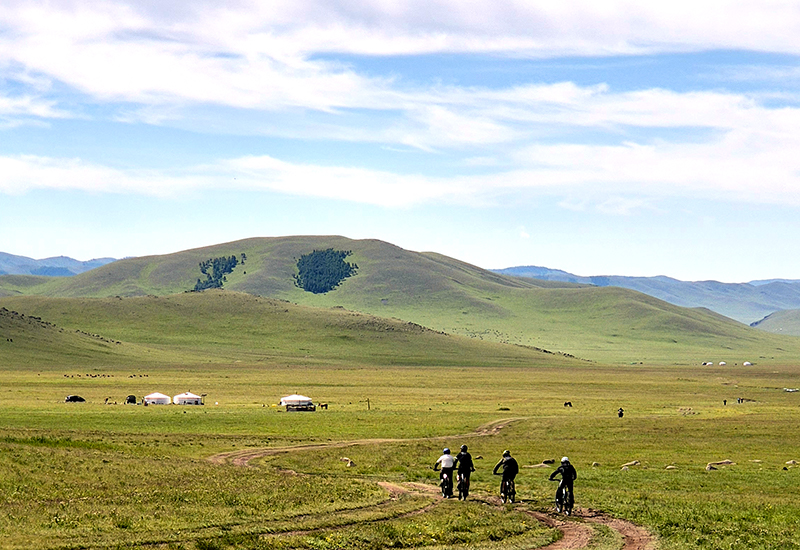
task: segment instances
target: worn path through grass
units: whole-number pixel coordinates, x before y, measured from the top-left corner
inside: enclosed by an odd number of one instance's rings
[[[605,526],[616,532],[622,540],[622,550],[649,550],[655,548],[654,539],[647,530],[628,521],[595,510],[576,508],[570,520],[552,513],[531,509],[524,505],[516,507],[550,529],[558,529],[561,539],[545,546],[530,546],[542,550],[579,550],[587,547],[594,536],[595,531],[580,519],[591,523]],[[319,444],[242,450],[216,454],[208,458],[212,463],[219,464],[231,463],[237,466],[248,467],[256,460],[285,453],[331,449],[340,449],[358,446],[417,441],[436,441],[460,436],[432,437],[408,439],[367,439]],[[388,492],[391,500],[397,500],[401,495],[410,494],[438,495],[439,489],[433,486],[414,482],[401,484],[382,481],[377,484]],[[478,437],[496,435],[504,428],[512,423],[524,419],[514,418],[506,418],[485,424],[469,435]],[[499,498],[486,495],[473,496],[472,500],[485,503],[500,509],[515,506],[503,504]],[[409,512],[402,517],[430,512],[437,504],[435,501],[422,508]],[[307,530],[303,532],[293,532],[288,534],[294,536],[315,534],[315,530]],[[297,475],[295,471],[288,471],[287,474]]]

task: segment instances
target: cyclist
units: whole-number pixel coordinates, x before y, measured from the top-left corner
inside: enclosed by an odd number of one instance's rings
[[[577,477],[577,473],[575,469],[571,464],[568,457],[564,456],[561,460],[561,466],[550,475],[549,479],[553,481],[555,477],[560,474],[561,478],[556,494],[557,503],[562,501],[564,489],[565,487],[569,489],[569,493],[573,495],[573,499],[574,501],[573,484],[574,481]]]
[[[473,460],[466,444],[463,444],[458,455],[456,456],[455,461],[457,468],[459,480],[459,499],[461,499],[463,493],[463,499],[466,500],[469,488],[471,472],[475,471]]]
[[[440,482],[444,482],[445,474],[450,482],[442,486],[443,494],[444,498],[451,498],[453,486],[452,487],[453,472],[455,464],[455,460],[449,448],[443,448],[443,454],[436,462],[433,467],[434,471],[439,470],[439,466],[441,466],[440,478]]]
[[[511,455],[510,450],[504,450],[502,458],[500,460],[495,466],[493,470],[494,475],[498,475],[498,469],[502,468],[502,477],[500,489],[501,496],[506,496],[506,483],[509,482],[513,484],[515,478],[519,471],[518,463]]]

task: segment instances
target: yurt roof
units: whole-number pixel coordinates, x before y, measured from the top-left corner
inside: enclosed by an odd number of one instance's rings
[[[169,396],[166,395],[158,392],[155,392],[145,396],[145,399],[161,399],[165,398],[169,399]]]
[[[313,402],[311,398],[302,395],[295,394],[281,398],[281,405],[290,404],[305,404]]]
[[[185,392],[175,396],[175,399],[182,398],[196,399],[200,399],[202,397],[201,396],[194,394],[190,392]]]

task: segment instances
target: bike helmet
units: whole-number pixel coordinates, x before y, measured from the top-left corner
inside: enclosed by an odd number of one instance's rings
[[[505,450],[504,449],[503,454],[504,457],[511,456],[511,454],[509,450]]]
[[[561,462],[562,464],[567,463],[569,463],[569,458],[565,456],[561,459]]]
[[[450,454],[450,449],[448,448],[444,448],[443,453],[444,454]]]
[[[466,444],[462,444],[464,445],[461,445],[461,450],[462,452],[466,452],[468,448]]]

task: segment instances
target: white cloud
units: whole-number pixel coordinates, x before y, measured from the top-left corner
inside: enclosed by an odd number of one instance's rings
[[[63,118],[69,115],[57,108],[55,102],[28,95],[16,97],[12,97],[0,95],[0,117],[27,117],[25,116],[44,118]]]
[[[526,56],[601,55],[727,48],[800,54],[800,6],[793,2],[644,3],[628,1],[592,2],[405,1],[343,2],[293,0],[212,2],[104,2],[7,0],[0,5],[0,69],[15,68],[5,75],[29,90],[25,95],[0,95],[0,120],[24,117],[52,118],[68,116],[51,89],[65,86],[95,103],[121,102],[115,120],[161,123],[181,117],[186,108],[218,105],[261,112],[331,112],[331,119],[268,128],[265,133],[293,137],[373,142],[428,151],[468,152],[464,166],[509,166],[504,172],[470,177],[434,177],[352,167],[289,163],[265,155],[212,161],[206,166],[167,171],[122,171],[80,160],[26,156],[0,157],[0,192],[17,193],[36,188],[84,189],[102,192],[176,193],[185,189],[242,187],[392,206],[438,201],[490,202],[519,189],[563,195],[565,206],[619,213],[637,211],[645,197],[702,195],[741,201],[800,204],[800,163],[796,159],[800,137],[800,108],[767,108],[759,96],[718,91],[678,92],[656,88],[618,92],[603,84],[583,87],[571,82],[523,85],[505,88],[444,86],[414,87],[397,80],[367,76],[318,54],[406,55],[446,52]],[[642,138],[619,142],[627,126],[639,129],[692,128],[707,132],[700,139],[677,136],[669,142]],[[579,142],[587,128],[604,136],[602,145]],[[366,122],[354,111],[382,114]]]
[[[279,109],[297,106],[310,109],[364,108],[371,109],[403,108],[408,98],[382,79],[365,77],[337,63],[313,58],[315,54],[410,55],[433,53],[489,53],[502,55],[548,57],[571,55],[595,56],[672,51],[695,51],[717,48],[800,53],[800,7],[794,2],[757,2],[723,1],[707,4],[694,2],[646,3],[621,0],[569,2],[422,1],[332,2],[325,0],[258,2],[170,2],[168,7],[152,2],[106,2],[6,0],[0,8],[0,64],[20,65],[29,74],[58,81],[100,101],[122,101],[149,104],[211,103],[253,109]]]
[[[164,196],[177,193],[188,188],[195,188],[210,183],[207,179],[194,175],[186,175],[176,176],[163,172],[141,170],[125,171],[90,163],[77,159],[52,158],[30,155],[0,156],[0,192],[13,195],[20,194],[36,189],[71,190],[112,193],[138,193]]]
[[[787,139],[783,136],[755,135],[732,131],[717,141],[692,145],[667,143],[652,145],[627,144],[608,146],[563,144],[530,146],[518,156],[525,159],[517,169],[483,175],[436,177],[420,174],[407,175],[357,167],[291,163],[268,156],[250,156],[221,160],[209,164],[169,170],[121,170],[77,160],[28,156],[0,157],[0,192],[14,194],[36,189],[73,189],[109,193],[133,193],[176,196],[205,189],[258,190],[399,208],[422,204],[456,203],[483,206],[519,199],[519,194],[561,196],[561,206],[573,210],[595,209],[606,214],[630,214],[655,207],[653,203],[665,198],[700,198],[757,204],[800,206],[800,160],[794,153],[800,146],[800,138]]]

